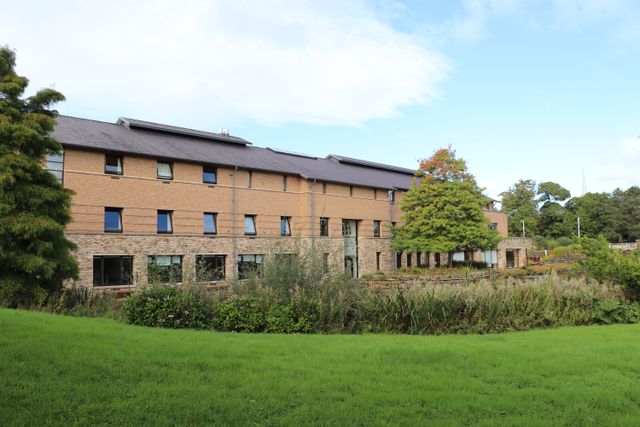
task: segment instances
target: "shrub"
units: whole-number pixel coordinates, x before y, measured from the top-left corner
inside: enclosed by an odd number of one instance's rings
[[[567,237],[561,237],[557,239],[557,242],[558,246],[564,246],[562,247],[570,246],[573,242],[573,240],[571,238]]]
[[[548,242],[543,236],[537,235],[532,238],[532,240],[534,244],[537,249],[547,249],[548,247]]]
[[[121,319],[122,315],[121,307],[122,305],[121,301],[117,299],[115,295],[110,292],[105,292],[95,291],[87,287],[66,287],[60,292],[57,297],[52,297],[48,305],[43,309],[62,314],[81,317],[107,317],[117,319]]]
[[[154,286],[135,293],[128,297],[123,303],[123,314],[126,321],[132,324],[144,326],[158,326],[170,328],[185,328],[202,329],[210,327],[213,314],[213,305],[205,293],[191,288],[181,288],[165,286]]]
[[[478,261],[453,261],[453,267],[456,268],[460,268],[481,269],[487,269],[488,267],[487,263],[486,262]]]
[[[603,238],[598,239],[586,238],[581,238],[581,249],[585,257],[579,261],[579,267],[589,276],[600,282],[608,282],[627,287],[636,291],[640,291],[640,252],[636,251],[624,254],[622,251],[617,251],[609,248],[608,242]]]

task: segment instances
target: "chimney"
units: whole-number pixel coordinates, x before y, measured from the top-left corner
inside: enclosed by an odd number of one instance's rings
[[[229,131],[228,128],[220,128],[220,132],[218,132],[222,135],[226,135],[227,136],[229,135]]]

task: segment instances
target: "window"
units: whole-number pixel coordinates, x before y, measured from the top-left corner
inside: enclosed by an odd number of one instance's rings
[[[412,263],[412,253],[407,253],[406,255],[407,267],[411,267]]]
[[[285,175],[283,175],[282,182],[282,187],[284,192],[288,191],[287,190],[287,176]]]
[[[204,234],[215,235],[217,232],[217,223],[216,225],[217,214],[215,213],[204,213]]]
[[[46,157],[46,169],[55,176],[59,183],[62,184],[63,182],[64,157],[64,153],[62,152],[59,154],[48,154]]]
[[[203,166],[203,183],[214,184],[218,183],[217,182],[217,170],[215,167],[209,166]]]
[[[123,160],[122,156],[106,154],[105,157],[105,171],[104,169],[105,174],[109,174],[122,175],[123,173]]]
[[[389,190],[388,195],[388,199],[391,204],[395,203],[395,190]]]
[[[323,270],[324,274],[328,274],[329,272],[329,261],[330,253],[323,253]]]
[[[155,256],[147,256],[148,272],[148,279],[150,283],[177,283],[182,281],[182,256],[176,255],[159,255]]]
[[[225,279],[225,275],[226,255],[196,255],[196,280],[199,282],[221,281]]]
[[[329,236],[329,218],[324,217],[320,217],[320,236],[325,236],[323,237]]]
[[[373,237],[379,237],[381,236],[380,227],[381,225],[381,221],[377,220],[374,220],[373,223]]]
[[[399,269],[402,267],[402,252],[396,252],[396,268]]]
[[[291,236],[291,232],[290,223],[291,218],[290,217],[286,217],[282,216],[280,220],[280,235],[283,236]]]
[[[497,230],[497,228],[498,224],[496,223],[491,223],[489,226],[490,229],[493,230]]]
[[[245,235],[256,235],[256,225],[255,221],[256,217],[255,215],[245,215],[244,226]]]
[[[260,274],[263,260],[263,255],[257,254],[253,255],[238,255],[238,279],[244,279],[248,278],[251,274]]]
[[[381,252],[376,252],[376,270],[378,271],[380,270]]]
[[[353,186],[349,186],[349,196],[352,197],[353,197]]]
[[[169,180],[173,179],[172,168],[172,164],[169,162],[164,162],[158,161],[157,164],[157,178],[162,179],[169,179]]]
[[[106,207],[104,211],[104,232],[122,232],[122,222],[121,218],[122,208],[112,208]]]
[[[327,193],[327,184],[328,183],[324,182],[322,184],[322,193],[325,194]]]
[[[132,271],[132,256],[93,256],[93,286],[126,286],[131,285]]]
[[[376,200],[377,198],[377,189],[374,189],[373,192],[373,199]]]
[[[247,180],[247,188],[252,188],[252,171],[248,171]]]
[[[157,232],[161,234],[170,234],[173,232],[172,225],[172,211],[157,211]]]

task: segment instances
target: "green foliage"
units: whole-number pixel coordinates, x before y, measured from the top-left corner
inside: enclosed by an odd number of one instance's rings
[[[543,236],[539,235],[535,235],[532,239],[534,244],[537,249],[548,249],[548,241]]]
[[[519,180],[516,184],[507,191],[501,194],[502,201],[501,206],[502,212],[506,213],[508,217],[508,226],[510,235],[519,236],[522,234],[522,221],[525,221],[525,230],[530,235],[539,234],[539,217],[537,208],[538,202],[536,198],[537,194],[537,187],[535,181],[531,180]]]
[[[454,268],[463,268],[476,269],[480,270],[483,269],[487,269],[488,267],[487,263],[480,261],[453,261],[453,263],[452,264]]]
[[[21,98],[28,84],[27,78],[15,74],[15,52],[3,46],[0,50],[0,303],[13,307],[37,304],[43,293],[54,294],[60,290],[65,279],[77,278],[77,266],[70,253],[75,245],[64,237],[64,226],[70,222],[69,208],[71,199],[71,192],[63,189],[54,176],[43,168],[45,154],[61,152],[62,147],[48,134],[54,129],[56,112],[48,109],[52,104],[64,100],[62,94],[50,89],[41,90],[28,99]]]
[[[106,317],[120,320],[122,317],[122,304],[111,292],[96,292],[87,287],[68,287],[61,290],[58,296],[51,296],[48,306],[44,307],[45,312],[49,310],[55,313],[81,317]]]
[[[457,158],[454,151],[450,149],[442,149],[435,152],[431,158],[422,161],[417,174],[418,179],[401,200],[404,224],[392,229],[394,237],[393,249],[402,251],[435,253],[452,252],[463,250],[489,249],[496,247],[500,239],[497,232],[489,228],[488,220],[482,212],[487,203],[473,176],[468,171],[465,161]]]
[[[636,291],[640,291],[640,252],[634,251],[627,254],[616,250],[610,249],[607,241],[602,237],[598,239],[584,238],[581,239],[581,246],[584,257],[579,263],[580,268],[591,277],[600,282],[607,282],[627,287]]]
[[[183,328],[202,329],[210,327],[213,315],[213,305],[211,300],[205,293],[189,288],[179,288],[167,286],[154,286],[132,294],[123,302],[123,313],[125,320],[129,323],[142,326],[160,326],[170,328]]]

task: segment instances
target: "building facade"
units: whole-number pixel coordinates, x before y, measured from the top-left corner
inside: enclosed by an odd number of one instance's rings
[[[446,254],[399,254],[391,250],[390,225],[401,223],[400,199],[413,182],[412,170],[333,155],[321,158],[257,147],[240,138],[129,119],[120,119],[114,124],[59,115],[53,136],[64,146],[64,155],[48,157],[47,168],[60,179],[64,187],[74,191],[71,209],[73,221],[67,228],[67,236],[78,245],[76,256],[80,269],[79,284],[100,287],[119,287],[144,286],[152,279],[181,281],[185,274],[194,274],[197,280],[211,282],[243,277],[260,266],[267,254],[312,246],[322,253],[328,265],[343,268],[355,276],[409,266],[435,266],[446,263]],[[485,260],[502,268],[519,265],[528,242],[506,239],[497,250],[467,254],[466,259]],[[486,216],[501,235],[507,236],[506,215],[492,210],[492,202],[488,201]]]

